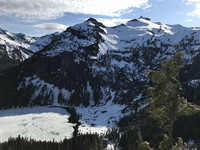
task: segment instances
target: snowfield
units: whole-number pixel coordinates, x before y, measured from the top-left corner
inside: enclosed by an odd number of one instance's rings
[[[15,137],[19,136],[31,138],[39,141],[61,141],[65,139],[65,138],[70,139],[73,135],[74,128],[75,124],[67,122],[70,115],[65,109],[59,107],[50,107],[46,106],[44,107],[23,108],[4,110],[0,110],[0,142],[7,141],[9,137]],[[121,110],[124,109],[125,105],[114,104],[110,101],[103,105],[84,107],[75,107],[77,113],[81,115],[80,120],[81,124],[79,127],[79,133],[85,134],[88,133],[97,133],[101,135],[105,134],[109,129],[116,127],[116,122],[126,114],[121,114]]]
[[[121,118],[127,114],[124,114],[120,111],[122,110],[127,106],[123,105],[115,104],[111,101],[108,101],[108,102],[102,105],[85,107],[76,107],[76,109],[77,113],[81,115],[81,116],[80,120],[81,124],[79,127],[79,132],[84,134],[87,133],[91,133],[104,134],[109,130],[107,129],[117,128],[117,126],[116,124],[119,120]]]
[[[17,137],[20,133],[20,136],[26,137],[30,137],[37,140],[46,141],[59,141],[64,139],[65,138],[71,138],[74,130],[73,128],[74,124],[68,122],[68,119],[70,115],[66,110],[61,108],[41,107],[36,107],[32,108],[25,108],[6,110],[0,110],[0,142],[2,142],[7,141],[9,137]]]

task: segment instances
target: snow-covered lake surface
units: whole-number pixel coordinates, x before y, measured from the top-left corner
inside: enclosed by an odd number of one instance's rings
[[[70,115],[65,109],[58,107],[50,107],[46,106],[44,107],[23,108],[4,110],[0,110],[0,142],[7,141],[9,137],[16,137],[19,135],[21,136],[43,141],[61,141],[66,138],[68,139],[72,137],[74,129],[73,127],[76,125],[68,122]],[[124,109],[125,105],[114,104],[110,101],[102,105],[97,106],[81,107],[75,107],[77,113],[81,115],[80,120],[81,124],[79,127],[79,133],[85,134],[86,133],[91,133],[106,134],[107,130],[112,128],[116,126],[116,121],[118,121],[124,114],[121,113],[121,110]]]
[[[70,114],[66,112],[66,110],[61,108],[41,107],[36,107],[32,108],[24,108],[16,109],[4,110],[0,110],[0,142],[7,141],[9,137],[17,137],[20,133],[20,136],[26,137],[30,137],[37,140],[46,141],[54,140],[57,141],[63,140],[65,138],[71,138],[74,130],[73,127],[76,124],[69,123],[68,120]]]

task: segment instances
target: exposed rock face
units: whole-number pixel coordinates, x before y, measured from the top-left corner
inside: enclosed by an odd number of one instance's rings
[[[8,71],[1,73],[0,80],[0,96],[1,94],[0,106],[23,105],[47,105],[70,104],[79,105],[81,104],[85,106],[100,104],[104,101],[112,101],[118,103],[128,104],[135,99],[143,99],[145,96],[145,85],[148,81],[143,74],[144,71],[150,69],[159,69],[161,60],[169,58],[179,51],[183,51],[186,62],[186,68],[182,72],[181,80],[184,84],[185,94],[191,101],[195,98],[190,94],[199,88],[199,72],[196,68],[200,66],[198,61],[200,56],[200,28],[188,28],[177,25],[167,25],[160,23],[154,23],[148,18],[141,18],[128,21],[126,24],[122,24],[111,28],[106,26],[92,18],[84,22],[68,28],[63,32],[59,34],[54,34],[37,39],[33,38],[28,47],[25,51],[29,54],[28,57],[22,56],[16,57],[7,56],[11,59],[19,61],[27,59],[18,66]],[[6,48],[6,43],[1,47],[2,55],[9,52]],[[37,45],[35,49],[31,49],[31,45]],[[25,53],[20,47],[18,52]],[[37,43],[43,38],[44,42]]]

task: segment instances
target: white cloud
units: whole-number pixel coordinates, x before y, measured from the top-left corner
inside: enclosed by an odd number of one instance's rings
[[[24,21],[45,20],[58,18],[63,16],[65,12],[80,14],[79,13],[85,14],[98,15],[110,16],[114,17],[119,16],[130,11],[134,8],[139,8],[145,6],[145,4],[150,0],[115,0],[117,1],[109,0],[56,0],[20,0],[16,1],[10,0],[1,0],[0,3],[0,16],[4,16],[8,17],[8,16],[17,18]]]
[[[193,22],[193,20],[192,19],[189,19],[185,20],[185,22]]]
[[[66,30],[67,27],[69,27],[62,24],[54,23],[41,23],[43,24],[38,24],[33,26],[35,27],[47,30],[54,31],[59,31],[60,32]]]
[[[147,9],[151,7],[152,5],[148,3],[146,3],[143,7],[143,9]]]
[[[162,2],[164,0],[154,0],[157,2]]]
[[[109,19],[103,18],[94,18],[96,19],[100,22],[102,22],[105,26],[110,27],[112,27],[118,25],[122,23],[126,23],[128,21],[132,19],[128,19],[116,18],[107,18]]]
[[[192,11],[187,13],[187,15],[191,16],[195,16],[200,17],[200,0],[183,0],[185,2],[186,1],[186,5],[193,5],[195,9]]]
[[[185,1],[187,2],[187,4],[199,3],[200,1],[200,0],[182,0]]]

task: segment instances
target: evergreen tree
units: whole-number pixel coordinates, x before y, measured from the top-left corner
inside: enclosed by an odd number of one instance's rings
[[[138,144],[141,144],[143,142],[142,137],[141,131],[140,118],[139,118],[142,114],[140,110],[139,112],[139,108],[140,106],[139,101],[135,101],[133,105],[134,112],[134,116],[133,119],[134,117],[135,129],[137,133],[137,140]]]
[[[193,112],[198,111],[200,110],[196,107],[187,102],[185,98],[180,95],[181,88],[181,84],[179,80],[179,73],[180,69],[184,67],[184,62],[183,53],[179,52],[175,56],[168,60],[165,60],[161,62],[161,70],[157,71],[152,71],[154,70],[147,71],[147,74],[153,84],[153,86],[148,86],[147,91],[150,97],[148,100],[149,104],[148,109],[151,114],[151,116],[158,120],[167,133],[167,137],[165,137],[165,146],[168,146],[167,149],[173,149],[173,139],[172,134],[174,122],[175,122],[178,116],[187,114],[191,114]]]

